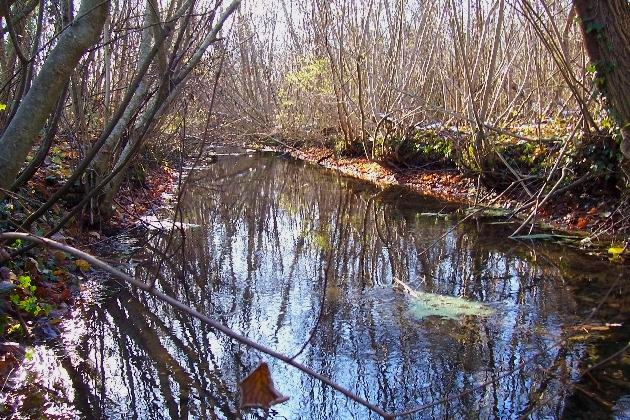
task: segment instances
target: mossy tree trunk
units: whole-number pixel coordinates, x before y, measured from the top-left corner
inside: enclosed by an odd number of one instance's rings
[[[606,97],[612,116],[616,118],[620,126],[622,138],[621,151],[626,159],[630,159],[630,2],[626,0],[573,0],[577,12],[583,34],[585,47],[596,70],[595,82],[602,94]]]

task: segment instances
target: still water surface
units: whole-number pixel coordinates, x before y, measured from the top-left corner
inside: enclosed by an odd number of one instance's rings
[[[564,329],[583,317],[562,274],[569,251],[562,257],[557,248],[508,240],[510,227],[477,220],[456,224],[463,216],[456,207],[395,189],[383,191],[312,166],[273,155],[220,156],[218,162],[197,173],[182,204],[180,218],[193,226],[172,235],[150,231],[139,237],[120,236],[112,245],[120,253],[133,248],[131,273],[245,336],[291,356],[303,348],[297,360],[388,411],[399,412],[418,406],[428,406],[409,418],[560,418],[568,391],[566,383],[576,379],[584,350],[580,345],[557,346]],[[63,344],[36,353],[34,363],[46,367],[42,380],[57,395],[49,410],[84,418],[160,419],[165,418],[263,418],[263,410],[239,411],[238,382],[261,361],[268,361],[278,390],[291,398],[268,413],[271,418],[304,419],[365,419],[377,416],[303,373],[247,348],[149,296],[112,284],[103,289],[91,289],[97,303],[85,303],[64,326]],[[413,310],[413,297],[392,285],[395,277],[415,290],[465,298],[487,304],[492,313],[487,317],[421,318]]]

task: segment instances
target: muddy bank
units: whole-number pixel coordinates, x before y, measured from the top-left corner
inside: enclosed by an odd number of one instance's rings
[[[313,163],[342,173],[349,176],[371,182],[381,187],[402,186],[423,195],[472,206],[485,206],[505,210],[504,214],[508,220],[514,222],[516,228],[528,218],[534,207],[513,195],[487,190],[472,176],[463,174],[456,169],[433,170],[414,167],[404,167],[387,162],[370,161],[364,157],[338,157],[329,149],[318,147],[299,148],[283,149],[287,153],[297,159]],[[520,234],[529,234],[532,222],[537,230],[555,231],[564,234],[569,234],[586,238],[583,245],[588,247],[594,242],[599,242],[603,245],[622,244],[628,237],[626,218],[622,209],[627,205],[617,198],[599,197],[573,194],[569,192],[554,197],[538,208],[527,225],[521,230]],[[540,195],[541,202],[545,195]]]

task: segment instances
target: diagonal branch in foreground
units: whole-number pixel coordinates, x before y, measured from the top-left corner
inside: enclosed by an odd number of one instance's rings
[[[58,242],[53,240],[26,233],[14,232],[0,233],[0,241],[7,239],[18,239],[32,242],[39,245],[62,251],[88,261],[92,266],[97,267],[109,273],[119,280],[123,281],[148,293],[179,310],[196,318],[233,339],[252,348],[284,362],[289,365],[294,367],[310,376],[315,378],[343,394],[348,398],[376,413],[386,419],[393,419],[394,416],[324,376],[287,356],[237,333],[228,327],[186,305],[174,298],[155,289],[150,285],[136,279],[93,256],[76,248]]]

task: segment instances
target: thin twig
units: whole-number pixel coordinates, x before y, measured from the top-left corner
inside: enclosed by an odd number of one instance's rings
[[[533,219],[537,212],[539,208],[545,204],[553,195],[554,192],[559,186],[566,176],[567,168],[563,168],[563,169],[560,177],[549,193],[548,193],[540,203],[536,203],[536,205],[527,218],[522,223],[512,234],[511,236],[515,236]]]

